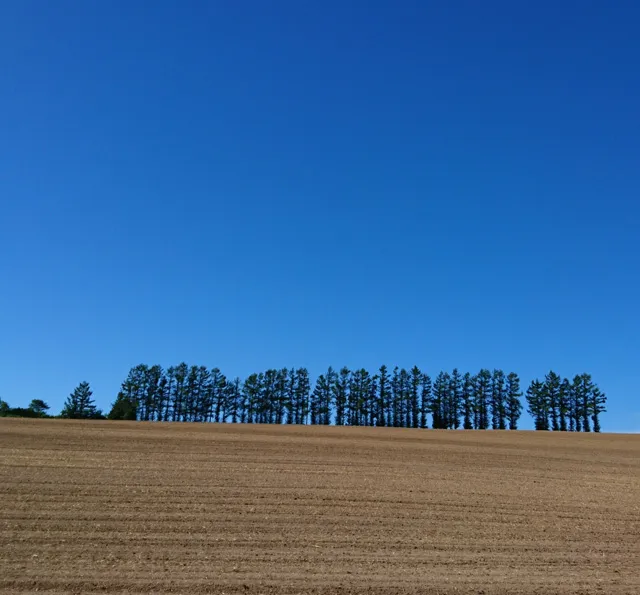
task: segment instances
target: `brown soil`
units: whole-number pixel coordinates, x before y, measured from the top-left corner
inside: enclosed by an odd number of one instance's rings
[[[496,594],[640,594],[640,436],[338,428],[61,421],[0,419],[0,593],[157,593]]]

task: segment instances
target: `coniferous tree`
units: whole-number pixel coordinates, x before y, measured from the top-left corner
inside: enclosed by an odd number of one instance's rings
[[[333,406],[333,402],[338,375],[334,369],[330,366],[327,371],[326,376],[325,374],[328,389],[322,394],[321,417],[321,423],[324,425],[330,425],[332,416]]]
[[[379,376],[376,374],[370,377],[368,394],[367,397],[367,406],[368,414],[367,425],[371,426],[375,426],[378,412],[378,388]]]
[[[460,426],[460,415],[462,407],[462,377],[457,368],[454,368],[452,372],[449,385],[448,406],[448,412],[447,427],[450,429],[458,429]]]
[[[43,400],[39,399],[33,399],[30,403],[28,409],[34,413],[38,417],[48,417],[47,412],[51,407]]]
[[[428,429],[428,423],[427,416],[428,412],[432,410],[432,382],[430,376],[426,373],[422,375],[421,386],[421,402],[420,423],[420,427],[424,429]]]
[[[432,395],[432,407],[433,429],[447,429],[447,424],[448,402],[449,393],[450,377],[448,373],[441,371],[436,378],[433,384]]]
[[[606,406],[606,396],[598,387],[594,385],[590,395],[591,405],[590,403],[591,418],[593,425],[593,431],[597,433],[601,432],[601,427],[599,419],[600,414],[606,411],[605,404]]]
[[[247,377],[243,384],[242,388],[244,408],[246,412],[246,419],[247,423],[259,423],[260,419],[261,406],[260,402],[261,388],[262,382],[260,374],[254,373]]]
[[[224,389],[225,393],[225,402],[227,405],[231,423],[237,423],[239,419],[242,399],[241,396],[241,382],[239,378],[236,378],[232,381],[227,383]]]
[[[347,421],[347,415],[350,379],[351,373],[347,367],[343,367],[340,372],[333,388],[334,390],[334,399],[336,411],[336,425],[339,426],[345,425]]]
[[[420,390],[423,374],[417,366],[415,366],[411,369],[410,392],[411,414],[411,423],[410,427],[415,428],[420,428],[420,418],[422,409],[420,405]]]
[[[475,429],[480,429],[485,430],[489,428],[489,401],[491,389],[491,383],[492,377],[491,372],[487,369],[482,369],[475,378],[473,389],[474,399],[474,425]]]
[[[506,381],[506,416],[508,420],[510,430],[518,430],[518,423],[522,410],[522,405],[520,399],[522,395],[520,387],[520,380],[517,374],[513,372],[508,374]]]
[[[61,413],[61,417],[71,419],[98,419],[103,417],[101,411],[97,409],[92,397],[92,392],[88,382],[81,382],[69,396],[66,401],[63,409]]]
[[[107,417],[111,420],[125,420],[136,421],[136,409],[135,404],[130,397],[129,397],[122,391],[120,391],[117,396]]]
[[[546,392],[542,382],[535,380],[531,382],[526,394],[526,398],[528,406],[528,412],[534,419],[536,430],[541,430],[545,431],[549,430],[549,411]]]
[[[545,394],[545,399],[548,405],[548,410],[551,417],[551,429],[554,431],[560,431],[560,397],[561,379],[555,372],[551,371],[545,376],[545,381],[543,386],[543,390]]]
[[[214,367],[209,374],[208,386],[209,386],[208,394],[209,396],[208,401],[207,414],[209,421],[223,422],[227,414],[227,398],[230,393],[227,389],[227,380],[225,376],[218,367]]]
[[[393,427],[400,427],[401,423],[401,396],[399,382],[399,368],[395,366],[391,376],[390,386],[391,390],[391,408],[389,417],[390,421],[389,425]]]
[[[506,412],[505,401],[506,397],[505,376],[503,370],[494,369],[492,376],[491,391],[491,395],[490,399],[491,403],[492,429],[506,429]]]
[[[399,373],[398,378],[399,419],[399,427],[411,427],[411,408],[410,385],[410,376],[406,369],[402,368]]]
[[[295,371],[295,387],[294,394],[296,406],[295,408],[296,412],[295,423],[300,424],[306,424],[309,413],[309,404],[311,384],[310,385],[309,371],[305,368],[300,368]],[[320,411],[322,413],[322,407]]]
[[[470,373],[466,372],[463,378],[462,391],[463,423],[463,427],[465,430],[469,430],[473,429],[473,380]]]
[[[572,384],[566,377],[562,381],[561,388],[564,404],[566,408],[567,422],[567,430],[571,432],[576,431],[575,416],[575,392]]]
[[[387,410],[391,392],[391,383],[387,367],[383,364],[379,369],[378,401],[377,410],[378,408],[376,425],[381,426],[389,425],[387,417]]]

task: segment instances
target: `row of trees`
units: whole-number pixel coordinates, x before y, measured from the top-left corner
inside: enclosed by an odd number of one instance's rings
[[[88,382],[81,382],[69,396],[66,401],[62,411],[58,417],[70,419],[106,419],[101,410],[97,408],[92,397],[93,393]],[[50,407],[46,402],[40,399],[33,399],[27,408],[18,407],[14,408],[10,407],[8,403],[0,399],[0,417],[17,417],[40,418],[47,418],[54,417],[48,414]]]
[[[409,370],[383,366],[373,375],[363,368],[352,371],[345,367],[337,371],[330,367],[312,386],[307,368],[273,369],[251,375],[244,380],[226,378],[219,369],[183,364],[165,370],[160,366],[139,365],[131,369],[108,415],[109,419],[156,421],[255,423],[373,426],[448,429],[517,429],[522,411],[520,381],[517,373],[483,369],[477,373],[441,372],[433,379],[415,366]],[[527,412],[533,417],[536,430],[600,432],[600,414],[605,411],[606,397],[587,374],[577,375],[572,382],[550,371],[542,381],[534,380],[526,391]],[[104,415],[95,405],[89,383],[83,382],[68,396],[60,417],[74,419],[103,419]],[[27,408],[11,408],[0,399],[0,416],[47,417],[48,404],[36,398]]]
[[[171,421],[376,426],[448,429],[517,429],[522,411],[520,381],[517,373],[483,369],[477,373],[441,372],[433,379],[416,366],[410,369],[381,367],[374,375],[365,369],[351,370],[330,368],[312,385],[307,368],[273,369],[250,375],[244,380],[226,378],[219,369],[182,363],[164,370],[161,366],[140,365],[130,369],[108,418],[148,421]],[[536,429],[547,430],[600,431],[599,415],[604,411],[605,397],[585,373],[571,383],[550,372],[543,382],[533,381],[527,392],[528,411],[536,421]],[[557,382],[562,391],[555,390]]]
[[[11,407],[7,402],[0,399],[0,417],[18,417],[41,418],[51,417],[47,413],[50,408],[47,403],[40,399],[33,399],[27,408],[19,407]]]
[[[576,375],[572,381],[562,378],[551,370],[545,377],[544,381],[534,380],[529,387],[526,393],[526,398],[528,405],[528,413],[533,417],[536,430],[571,431],[581,431],[590,432],[593,427],[593,432],[600,432],[600,414],[605,412],[606,396],[593,382],[589,374]]]

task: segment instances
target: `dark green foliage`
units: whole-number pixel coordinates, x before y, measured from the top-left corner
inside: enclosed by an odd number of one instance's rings
[[[107,417],[109,420],[128,420],[135,421],[137,418],[136,405],[131,399],[131,398],[121,391],[118,394]]]
[[[47,404],[40,400],[33,400],[28,408],[16,407],[12,408],[7,402],[0,399],[0,417],[11,417],[34,418],[41,418],[50,417],[45,413],[49,408]]]
[[[458,429],[460,426],[460,416],[462,408],[463,392],[463,382],[462,377],[457,368],[454,368],[451,375],[450,379],[448,395],[447,420],[446,427],[449,429]]]
[[[549,419],[548,406],[545,393],[543,389],[543,384],[537,380],[533,380],[526,392],[526,399],[528,406],[528,413],[533,417],[536,430],[549,430]]]
[[[51,407],[44,401],[40,399],[33,399],[30,403],[28,408],[32,411],[39,417],[47,417],[47,412]]]
[[[101,411],[97,409],[92,398],[92,392],[88,382],[81,382],[69,396],[61,413],[60,417],[71,419],[104,419]]]
[[[411,370],[410,387],[410,427],[417,428],[421,427],[421,412],[422,410],[420,402],[420,389],[423,375],[418,367],[414,366]]]
[[[492,374],[488,369],[482,369],[474,379],[473,388],[474,400],[473,404],[474,414],[474,428],[484,430],[489,429],[489,401],[491,396]]]
[[[345,425],[347,421],[349,394],[350,379],[351,373],[347,367],[343,367],[340,372],[336,381],[333,386],[334,400],[336,412],[336,416],[335,425],[340,426]]]
[[[388,425],[387,418],[387,413],[391,395],[390,380],[387,367],[384,365],[379,368],[378,394],[377,401],[377,414],[376,425],[381,426]]]
[[[551,371],[546,375],[543,389],[544,397],[547,403],[547,407],[551,417],[551,429],[554,431],[560,431],[561,403],[561,387],[562,381],[558,375],[555,372]]]
[[[518,430],[518,423],[522,410],[522,405],[520,399],[522,395],[520,388],[520,380],[517,374],[513,372],[508,374],[506,381],[506,416],[508,420],[510,430]]]
[[[492,375],[490,403],[491,407],[492,429],[506,429],[506,408],[505,403],[506,397],[505,376],[503,371],[495,369]]]
[[[440,372],[433,383],[432,394],[432,405],[431,410],[433,421],[433,429],[446,429],[448,422],[449,391],[450,387],[450,377],[448,373],[444,372]]]
[[[590,399],[590,407],[591,417],[593,424],[593,432],[599,433],[601,429],[599,418],[600,414],[606,411],[605,405],[606,403],[606,395],[596,386],[594,386],[591,392]]]
[[[463,424],[464,430],[469,430],[473,429],[473,401],[474,397],[473,390],[473,380],[470,373],[466,372],[463,378],[462,391]]]
[[[421,381],[421,404],[420,423],[420,427],[424,429],[428,428],[427,414],[432,410],[432,381],[428,374],[423,374]]]
[[[460,373],[456,367],[451,373],[441,371],[433,381],[416,366],[410,369],[395,367],[391,375],[385,365],[373,377],[364,367],[351,372],[346,366],[337,373],[331,367],[312,384],[307,368],[271,369],[229,382],[219,369],[181,364],[164,370],[159,366],[138,365],[130,370],[109,412],[109,419],[152,421],[175,421],[233,423],[307,424],[428,428],[430,415],[432,427],[438,429],[517,429],[522,410],[520,380],[517,374],[483,369],[475,376]],[[572,383],[550,371],[543,382],[533,380],[526,393],[528,409],[538,430],[579,431],[601,431],[600,416],[605,410],[606,398],[587,374],[577,375]],[[88,383],[82,383],[67,399],[62,416],[73,418],[99,418],[102,414],[95,408]],[[46,415],[46,402],[34,400],[29,409],[13,409],[0,400],[0,415],[21,415],[35,417]]]

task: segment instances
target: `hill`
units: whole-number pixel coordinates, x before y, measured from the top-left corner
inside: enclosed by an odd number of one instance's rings
[[[1,419],[0,428],[0,591],[7,593],[42,591],[53,593],[375,593],[502,594],[511,593],[640,593],[640,435],[411,430],[395,429]]]

